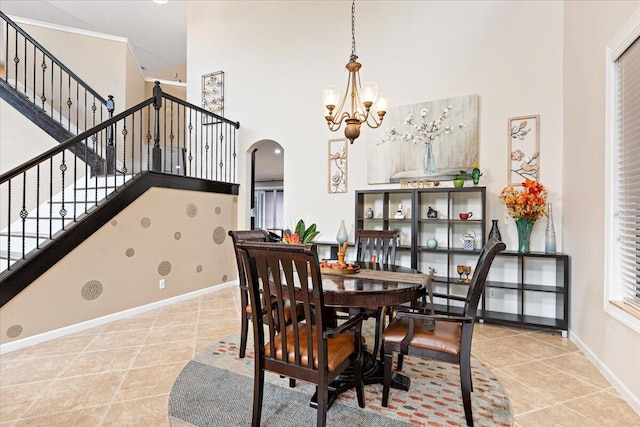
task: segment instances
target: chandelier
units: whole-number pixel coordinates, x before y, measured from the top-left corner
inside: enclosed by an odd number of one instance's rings
[[[340,91],[338,87],[330,85],[325,86],[323,93],[324,104],[326,108],[326,114],[325,118],[330,131],[336,131],[340,129],[343,123],[346,123],[344,133],[351,143],[360,135],[361,124],[365,123],[372,128],[378,128],[381,124],[388,107],[388,97],[382,94],[378,97],[378,85],[374,82],[364,82],[361,86],[359,72],[362,65],[357,60],[355,44],[355,0],[353,0],[351,25],[352,29],[352,48],[350,60],[345,66],[349,73],[347,87],[341,101],[339,97]],[[350,112],[345,109],[350,108]]]

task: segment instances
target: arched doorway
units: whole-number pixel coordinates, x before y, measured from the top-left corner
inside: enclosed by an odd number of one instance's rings
[[[274,140],[260,140],[249,149],[252,155],[252,211],[251,223],[253,228],[260,228],[268,230],[282,236],[282,227],[284,222],[283,213],[284,189],[284,148]]]

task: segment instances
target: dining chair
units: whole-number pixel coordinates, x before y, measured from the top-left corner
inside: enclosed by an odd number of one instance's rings
[[[337,327],[331,329],[323,326],[324,300],[321,274],[316,244],[279,244],[259,242],[239,241],[235,248],[241,256],[246,273],[251,306],[254,313],[262,311],[263,316],[252,316],[255,347],[255,363],[252,426],[260,426],[263,397],[264,373],[268,371],[315,384],[317,392],[317,426],[325,426],[328,406],[329,383],[348,367],[353,366],[358,403],[360,407],[364,408],[364,388],[362,374],[362,343],[361,330],[364,314],[356,315]],[[291,313],[291,323],[287,324],[282,314],[285,301],[295,295],[304,307],[305,320],[301,319],[294,309]],[[272,295],[279,310],[261,309],[260,294]],[[265,332],[269,340],[265,344]]]
[[[239,354],[239,358],[245,358],[249,323],[251,321],[252,309],[249,303],[247,279],[242,263],[237,251],[235,251],[238,273],[238,277],[240,293],[241,307],[244,308],[241,317],[241,334]],[[231,230],[227,233],[231,236],[235,249],[235,244],[240,241],[247,241],[270,242],[279,241],[278,236],[271,233],[265,230],[258,229],[252,230]],[[291,320],[290,310],[291,311],[290,305],[288,301],[284,308],[284,314],[286,319]],[[299,311],[300,307],[296,305],[296,309]]]
[[[356,260],[362,262],[374,262],[382,264],[395,264],[398,230],[371,230],[359,229],[356,234]]]
[[[417,356],[459,365],[461,390],[466,421],[468,426],[473,426],[473,420],[470,394],[473,390],[470,363],[471,347],[475,317],[480,297],[483,291],[491,264],[498,253],[506,249],[506,244],[494,238],[488,241],[482,250],[470,283],[464,305],[462,315],[439,315],[411,312],[398,312],[383,334],[384,374],[382,406],[386,407],[388,403],[393,355],[394,351],[400,355]]]

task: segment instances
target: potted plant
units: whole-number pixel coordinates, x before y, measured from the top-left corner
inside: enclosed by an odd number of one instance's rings
[[[454,186],[454,187],[458,188],[463,187],[467,174],[465,170],[460,170],[460,172],[454,176],[453,182]]]

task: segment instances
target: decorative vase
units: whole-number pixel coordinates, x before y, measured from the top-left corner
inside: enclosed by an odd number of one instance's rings
[[[550,254],[556,254],[556,239],[553,220],[552,209],[552,203],[548,202],[547,205],[547,216],[548,218],[546,231],[545,236],[545,253]]]
[[[494,219],[490,221],[492,221],[492,226],[488,237],[489,239],[496,238],[501,241],[501,234],[498,228],[498,220]]]
[[[348,241],[348,234],[346,229],[345,226],[344,220],[341,220],[341,224],[337,234],[336,239],[338,243],[343,244]]]
[[[516,223],[518,234],[518,253],[530,253],[530,241],[532,229],[535,221],[529,221],[524,218],[520,218],[515,221]]]
[[[435,163],[435,158],[433,152],[432,144],[428,143],[427,145],[426,143],[426,151],[424,159],[424,172],[427,174],[433,174],[436,172]]]
[[[455,177],[453,181],[454,187],[459,188],[463,187],[465,181],[463,177]]]

